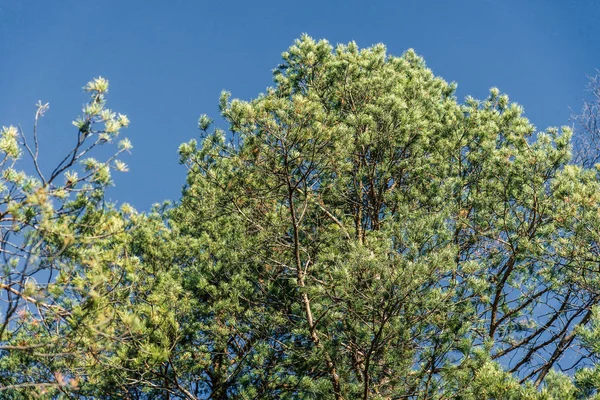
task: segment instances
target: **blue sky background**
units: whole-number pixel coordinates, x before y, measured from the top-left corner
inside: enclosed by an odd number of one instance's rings
[[[385,43],[390,54],[399,55],[411,47],[424,57],[434,73],[458,84],[458,96],[461,101],[467,95],[483,98],[494,85],[525,107],[526,114],[539,129],[569,124],[570,115],[581,107],[588,75],[600,66],[600,0],[509,0],[287,1],[246,1],[0,0],[0,125],[21,125],[30,132],[37,100],[50,103],[50,109],[40,126],[43,164],[51,167],[75,141],[77,130],[70,123],[78,114],[87,97],[79,89],[91,78],[101,75],[110,80],[108,107],[128,115],[132,123],[122,134],[134,143],[133,155],[124,158],[131,172],[115,175],[116,187],[108,192],[111,199],[131,203],[141,210],[147,210],[151,204],[167,199],[179,199],[186,169],[178,164],[177,149],[180,143],[198,136],[197,119],[201,112],[218,117],[218,97],[222,89],[230,90],[235,98],[251,99],[271,84],[271,71],[279,62],[281,53],[304,32],[315,38],[325,38],[334,44],[354,40],[362,48],[377,43]]]

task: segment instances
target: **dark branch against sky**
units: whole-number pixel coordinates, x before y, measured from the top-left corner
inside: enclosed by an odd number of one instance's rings
[[[128,115],[133,124],[121,133],[130,138],[134,146],[133,154],[126,159],[131,172],[115,176],[116,187],[108,193],[111,197],[145,210],[153,203],[178,198],[185,179],[184,169],[178,164],[176,151],[179,144],[197,136],[196,121],[201,112],[217,117],[219,93],[226,88],[234,97],[250,99],[271,85],[271,71],[279,62],[281,52],[303,33],[335,43],[346,43],[353,40],[361,47],[384,42],[390,54],[399,55],[411,47],[424,57],[434,73],[457,83],[459,100],[468,95],[483,98],[494,85],[525,107],[526,114],[538,129],[570,124],[570,115],[580,109],[587,79],[600,65],[600,2],[593,0],[550,0],[322,1],[281,2],[269,1],[152,1],[0,0],[0,125],[23,124],[24,129],[31,129],[36,101],[50,102],[50,109],[40,126],[43,161],[49,166],[55,163],[76,139],[77,131],[69,122],[76,118],[85,98],[79,89],[91,78],[101,75],[110,80],[109,107]]]

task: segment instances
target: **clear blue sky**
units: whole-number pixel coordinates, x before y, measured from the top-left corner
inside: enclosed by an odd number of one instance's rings
[[[44,164],[50,166],[75,139],[76,129],[69,124],[78,114],[85,98],[80,89],[89,79],[100,75],[110,79],[109,107],[128,115],[133,123],[122,133],[133,141],[133,154],[125,158],[131,172],[115,176],[116,187],[109,192],[111,198],[147,210],[152,203],[179,198],[186,170],[178,164],[176,151],[179,144],[197,136],[196,121],[201,112],[218,117],[218,96],[222,89],[230,90],[235,98],[251,99],[271,84],[271,71],[278,63],[281,52],[303,33],[335,43],[355,41],[362,47],[378,43],[385,43],[390,54],[399,55],[411,47],[424,57],[434,73],[458,84],[458,97],[462,100],[467,94],[483,98],[494,85],[525,107],[526,114],[539,129],[568,124],[571,113],[580,109],[587,78],[600,64],[600,0],[510,0],[282,1],[246,1],[0,0],[0,125],[21,124],[27,129],[31,126],[37,100],[50,102],[51,108],[41,125]]]

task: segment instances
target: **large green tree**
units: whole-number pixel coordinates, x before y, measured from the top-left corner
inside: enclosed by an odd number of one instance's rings
[[[485,101],[468,98],[463,106],[454,96],[454,87],[436,77],[411,50],[401,57],[387,56],[382,45],[360,51],[355,44],[333,48],[326,42],[303,37],[283,55],[283,62],[275,72],[275,85],[253,101],[230,100],[226,92],[221,99],[222,116],[229,124],[229,131],[210,131],[211,120],[205,115],[199,121],[203,141],[183,144],[179,152],[189,169],[188,184],[180,204],[166,214],[173,231],[185,243],[184,286],[196,303],[189,333],[176,352],[200,353],[205,363],[197,370],[178,370],[180,378],[194,384],[195,393],[210,393],[213,398],[416,398],[545,396],[558,379],[552,368],[567,369],[593,363],[593,356],[577,334],[592,321],[596,300],[598,188],[595,172],[570,165],[570,130],[549,130],[536,136],[522,109],[493,88]]]

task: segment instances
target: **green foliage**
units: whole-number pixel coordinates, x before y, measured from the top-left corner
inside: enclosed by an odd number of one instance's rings
[[[493,87],[485,100],[467,98],[462,105],[454,96],[455,86],[434,75],[411,49],[400,57],[388,56],[383,45],[360,50],[354,43],[336,46],[304,36],[282,55],[284,61],[274,72],[274,86],[252,101],[242,101],[223,91],[219,108],[229,130],[212,129],[213,120],[204,114],[197,120],[202,138],[180,145],[180,160],[188,167],[187,182],[180,202],[161,205],[145,216],[125,204],[119,211],[101,200],[112,169],[127,171],[127,165],[113,157],[104,162],[85,156],[84,144],[91,140],[89,149],[114,141],[129,119],[104,108],[108,82],[100,77],[84,87],[93,96],[75,125],[79,131],[76,148],[46,179],[37,166],[37,146],[31,150],[14,127],[2,129],[0,148],[6,155],[1,174],[5,197],[2,226],[27,244],[18,258],[6,258],[4,297],[15,304],[1,333],[0,388],[9,398],[48,397],[115,398],[362,399],[580,399],[596,397],[600,383],[596,362],[600,337],[598,320],[600,189],[597,171],[572,165],[569,128],[536,133],[521,109]],[[14,167],[22,154],[31,154],[38,176],[34,179]],[[44,286],[35,281],[45,271],[56,271]],[[119,142],[117,154],[132,148],[126,139]],[[48,108],[40,103],[36,121]]]
[[[125,214],[104,203],[103,190],[111,182],[110,171],[120,162],[117,158],[127,148],[121,148],[105,161],[83,158],[96,148],[111,142],[128,123],[124,115],[117,116],[105,107],[104,95],[108,89],[108,81],[98,78],[85,86],[92,99],[84,106],[84,114],[74,123],[78,128],[74,147],[49,174],[43,173],[38,163],[38,123],[50,105],[38,103],[33,133],[29,143],[25,133],[14,127],[2,128],[1,150],[4,154],[0,184],[0,241],[3,263],[1,280],[0,375],[0,388],[3,398],[53,397],[59,393],[84,390],[88,379],[93,382],[93,375],[88,375],[88,367],[106,362],[101,358],[111,353],[120,334],[116,329],[115,306],[120,300],[129,299],[124,287],[115,287],[126,271],[137,274],[138,270],[127,257],[124,247],[129,241],[126,232],[130,224]],[[34,170],[34,175],[27,174],[26,169]],[[30,164],[21,166],[28,159]]]
[[[360,51],[353,43],[333,49],[328,43],[304,37],[283,54],[283,63],[275,72],[275,86],[253,101],[230,100],[229,93],[223,93],[219,107],[231,130],[209,133],[210,118],[201,117],[202,142],[191,141],[180,148],[181,159],[189,166],[188,185],[181,204],[172,211],[170,224],[197,228],[191,237],[214,237],[220,254],[212,260],[228,273],[214,282],[239,282],[244,292],[223,286],[217,299],[206,298],[208,315],[227,298],[223,319],[232,318],[239,330],[219,331],[219,340],[243,337],[239,315],[266,315],[284,323],[264,319],[259,322],[278,332],[252,336],[253,347],[241,353],[207,342],[206,348],[228,356],[236,374],[228,371],[206,375],[206,387],[219,387],[218,376],[227,376],[227,396],[244,398],[242,386],[257,375],[247,355],[275,341],[283,346],[270,362],[282,368],[284,376],[310,377],[311,386],[294,386],[287,397],[374,398],[468,396],[475,398],[534,398],[551,392],[538,391],[553,366],[569,367],[563,355],[570,349],[587,352],[575,332],[590,320],[590,307],[597,299],[595,291],[580,278],[588,263],[598,259],[594,251],[598,188],[595,173],[570,166],[570,130],[549,130],[532,138],[535,129],[522,115],[523,110],[494,88],[483,102],[470,98],[461,106],[452,95],[455,87],[434,76],[411,50],[400,58],[387,56],[383,45]],[[283,377],[252,386],[263,388],[256,397],[281,397],[287,388]],[[204,220],[219,218],[217,226],[206,226]],[[233,242],[223,241],[234,232],[239,235]],[[209,272],[200,271],[192,275],[204,279]],[[591,271],[584,280],[597,279]],[[249,321],[247,326],[263,326]]]

